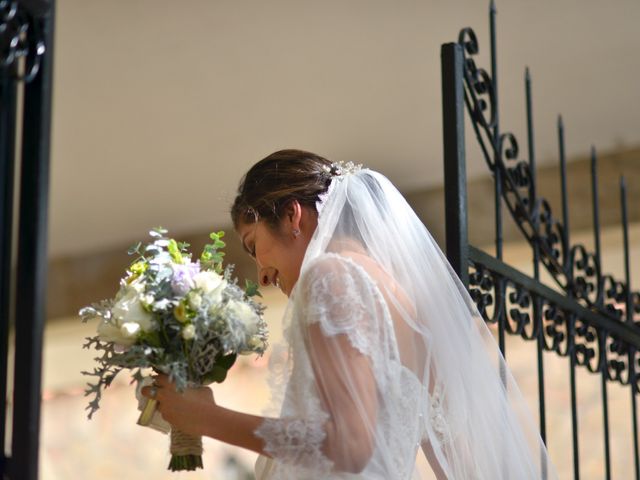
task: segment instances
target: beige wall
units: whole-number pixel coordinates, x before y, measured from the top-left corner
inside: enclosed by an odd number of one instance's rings
[[[51,259],[49,271],[48,318],[71,316],[82,306],[98,299],[112,296],[130,259],[126,254],[128,243],[113,247],[106,247],[101,251],[73,256],[64,256]],[[631,149],[601,156],[599,163],[600,215],[602,227],[611,227],[620,223],[620,209],[618,187],[619,174],[626,174],[628,186],[628,213],[630,222],[640,222],[640,149]],[[473,245],[490,245],[494,238],[493,185],[490,179],[485,177],[468,180],[468,195],[469,239]],[[592,222],[589,168],[589,159],[578,157],[568,164],[568,184],[571,227],[573,231],[582,231],[591,228]],[[444,186],[408,192],[406,197],[444,250]],[[547,165],[538,170],[538,191],[551,203],[555,217],[561,217],[561,210],[558,167]],[[226,227],[227,233],[227,262],[236,264],[236,273],[242,278],[248,277],[255,279],[255,269],[251,261],[242,250],[237,237],[230,227]],[[506,242],[517,242],[523,237],[504,208],[504,238]],[[208,231],[204,230],[178,237],[192,244],[193,251],[199,252],[208,237]],[[640,256],[632,256],[632,263],[640,263]],[[634,285],[640,285],[640,278],[636,278]]]

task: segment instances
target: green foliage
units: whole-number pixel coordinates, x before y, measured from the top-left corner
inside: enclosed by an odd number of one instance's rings
[[[175,263],[179,264],[183,264],[183,257],[181,253],[181,250],[177,243],[174,239],[170,239],[168,242],[167,248],[172,259]]]
[[[259,290],[259,285],[249,279],[245,279],[245,293],[247,297],[251,297],[256,296],[262,297],[262,295]]]
[[[232,353],[234,354],[224,355],[218,354],[216,357],[216,361],[210,372],[203,376],[203,384],[218,383],[222,383],[226,378],[228,370],[232,367],[236,360],[238,354]]]
[[[141,255],[141,251],[140,249],[142,246],[142,242],[137,242],[137,243],[130,247],[127,252],[129,254],[127,255],[132,255],[136,254]]]
[[[213,243],[207,244],[204,248],[200,258],[200,262],[203,269],[209,269],[214,270],[219,273],[222,273],[223,269],[222,263],[223,263],[224,252],[218,251],[226,246],[225,242],[221,240],[224,236],[224,231],[210,233],[210,237]]]

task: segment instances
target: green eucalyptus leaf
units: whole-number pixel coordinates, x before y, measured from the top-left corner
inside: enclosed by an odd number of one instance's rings
[[[139,253],[140,249],[142,245],[142,242],[137,242],[137,243],[131,246],[127,251],[128,255],[132,255],[138,253]]]
[[[225,379],[227,375],[227,369],[224,368],[217,365],[214,365],[209,373],[203,376],[202,380],[203,384],[216,383],[222,383]]]
[[[221,356],[216,359],[216,363],[215,365],[222,367],[228,370],[232,367],[236,360],[237,356],[238,355],[234,353],[229,355]]]
[[[247,297],[259,296],[262,297],[262,295],[259,290],[259,285],[255,282],[249,279],[245,279],[245,293]]]

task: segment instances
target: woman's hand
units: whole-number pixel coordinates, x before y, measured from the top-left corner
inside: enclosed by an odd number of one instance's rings
[[[181,393],[176,391],[174,383],[170,382],[167,375],[160,374],[155,379],[154,383],[156,391],[157,408],[164,419],[177,429],[185,433],[196,435],[206,435],[206,425],[211,423],[217,407],[211,389],[207,387],[189,388]],[[153,387],[145,387],[140,391],[146,398],[152,398],[151,393]]]

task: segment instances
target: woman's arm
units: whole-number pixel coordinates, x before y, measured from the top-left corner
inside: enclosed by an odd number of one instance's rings
[[[211,389],[207,387],[186,390],[182,393],[176,392],[174,383],[169,382],[167,375],[159,375],[154,382],[157,386],[157,394],[158,408],[164,419],[174,427],[188,434],[208,436],[218,440],[264,454],[264,442],[253,433],[266,418],[244,413],[224,408],[216,404]],[[146,387],[141,390],[144,396],[149,397],[150,387]]]
[[[324,455],[333,462],[335,470],[356,473],[362,471],[370,459],[374,449],[378,406],[376,383],[370,358],[355,349],[346,334],[327,336],[317,322],[307,327],[307,343],[313,370],[322,404],[330,419],[326,425],[326,436],[323,446]]]
[[[354,348],[344,334],[326,336],[317,323],[308,327],[307,345],[323,408],[329,415],[328,420],[319,426],[309,425],[310,429],[317,427],[323,430],[324,440],[319,447],[322,452],[333,464],[335,470],[358,473],[366,466],[373,452],[377,409],[377,390],[370,359]],[[159,375],[156,379],[158,408],[164,419],[183,432],[206,436],[271,457],[264,440],[254,433],[266,420],[272,429],[286,430],[289,422],[298,422],[306,419],[282,418],[272,419],[227,409],[216,404],[211,389],[207,387],[188,389],[182,393],[177,392],[166,375]],[[267,444],[276,449],[280,447],[275,439],[268,439]],[[141,393],[149,398],[150,387],[144,387]],[[305,438],[300,438],[300,450],[306,449]],[[284,448],[295,448],[295,444]]]

